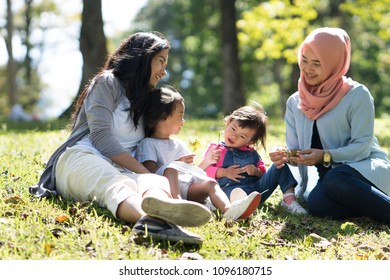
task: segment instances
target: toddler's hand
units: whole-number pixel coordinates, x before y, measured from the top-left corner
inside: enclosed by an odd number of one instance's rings
[[[244,166],[242,169],[242,171],[247,173],[248,175],[252,176],[256,176],[257,172],[258,172],[258,168],[254,165],[252,164],[251,164]]]
[[[221,150],[216,147],[211,147],[210,149],[205,156],[204,161],[209,165],[215,164],[219,161],[221,154]]]
[[[236,182],[240,182],[240,180],[238,180],[246,177],[242,175],[239,174],[243,173],[243,168],[242,168],[238,165],[233,165],[225,169],[226,174],[225,178],[226,177]]]
[[[177,160],[182,161],[188,164],[193,164],[195,156],[195,154],[191,154],[183,156]]]

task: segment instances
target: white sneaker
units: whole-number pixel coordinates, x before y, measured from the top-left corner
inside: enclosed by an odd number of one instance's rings
[[[230,194],[230,202],[232,203],[237,200],[243,199],[243,198],[247,197],[247,195],[245,191],[243,189],[239,188],[235,188],[235,190],[234,188]]]
[[[229,209],[223,216],[226,220],[230,220],[245,219],[251,215],[257,208],[260,202],[261,198],[261,194],[257,192],[252,192],[251,194],[242,199],[234,201],[231,205]]]
[[[281,205],[282,207],[286,208],[286,210],[290,213],[294,214],[298,214],[307,215],[308,214],[307,210],[306,210],[296,201],[295,200],[290,203],[289,205],[282,200]]]

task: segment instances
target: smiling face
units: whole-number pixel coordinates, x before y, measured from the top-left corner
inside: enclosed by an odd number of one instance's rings
[[[322,67],[319,59],[309,47],[304,47],[302,51],[301,60],[299,66],[300,64],[301,73],[302,73],[307,84],[311,86],[315,86],[321,84],[324,80],[325,79],[323,69]]]
[[[254,129],[247,127],[243,128],[239,126],[239,124],[237,120],[232,120],[227,123],[226,126],[224,134],[224,141],[227,146],[231,148],[240,148],[254,143],[252,139],[254,138],[255,133]]]
[[[152,59],[151,64],[151,74],[150,78],[149,85],[151,88],[155,88],[158,82],[165,76],[166,76],[166,68],[168,61],[168,52],[170,52],[166,49],[163,49],[163,50],[156,54],[156,56]]]

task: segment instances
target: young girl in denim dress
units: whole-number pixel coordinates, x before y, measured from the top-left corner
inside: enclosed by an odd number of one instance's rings
[[[286,208],[288,212],[299,214],[307,214],[307,212],[296,200],[294,188],[298,184],[287,165],[279,169],[273,165],[267,170],[264,163],[255,148],[259,142],[264,149],[265,147],[267,118],[263,109],[252,106],[243,106],[225,118],[226,124],[224,134],[224,141],[217,144],[212,142],[207,149],[206,154],[210,151],[220,151],[220,157],[217,163],[209,166],[206,170],[208,176],[217,180],[222,189],[232,201],[255,191],[262,193],[262,202],[266,201],[279,185],[284,195],[281,205]]]

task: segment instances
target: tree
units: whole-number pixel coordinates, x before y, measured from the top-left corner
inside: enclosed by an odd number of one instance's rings
[[[163,33],[172,43],[172,48],[170,52],[168,69],[169,73],[169,83],[179,89],[186,100],[186,114],[196,117],[216,117],[223,107],[223,90],[224,80],[222,72],[221,11],[220,2],[215,0],[200,0],[196,1],[186,0],[171,1],[149,0],[145,8],[141,10],[135,19],[134,31],[140,30],[157,30]],[[234,92],[239,94],[241,91]]]
[[[7,21],[6,26],[7,34],[5,38],[6,45],[8,54],[7,71],[8,83],[8,93],[9,107],[11,107],[18,103],[19,99],[19,96],[16,81],[16,74],[17,70],[16,68],[16,64],[13,53],[13,45],[12,43],[14,31],[13,15],[12,8],[12,4],[11,0],[7,0],[7,16],[6,14]]]
[[[236,13],[235,0],[220,0],[220,6],[222,18],[221,24],[222,40],[223,82],[223,112],[225,115],[230,113],[239,107],[245,104],[245,95],[241,86],[241,77],[240,62],[238,56],[238,46],[236,22]]]
[[[10,108],[19,103],[27,112],[34,108],[38,100],[43,87],[41,79],[38,74],[38,68],[40,60],[38,54],[42,54],[44,46],[43,34],[51,27],[49,22],[42,24],[40,20],[43,14],[54,14],[57,12],[56,7],[52,0],[41,1],[39,2],[31,0],[24,0],[16,12],[12,11],[16,8],[12,4],[16,1],[7,1],[6,30],[4,38],[6,43],[8,57],[5,86],[0,85],[0,89],[6,88],[7,96],[1,99],[1,106]],[[15,58],[13,39],[19,38],[24,52],[24,57],[19,59]],[[34,50],[34,60],[32,55]],[[35,36],[34,40],[30,39]]]
[[[62,117],[69,117],[73,110],[73,108],[79,96],[92,77],[99,71],[106,59],[107,55],[107,49],[106,38],[104,32],[104,26],[101,6],[101,0],[83,0],[82,21],[80,36],[80,48],[83,58],[82,77],[78,93],[71,105],[66,109],[62,115]]]

